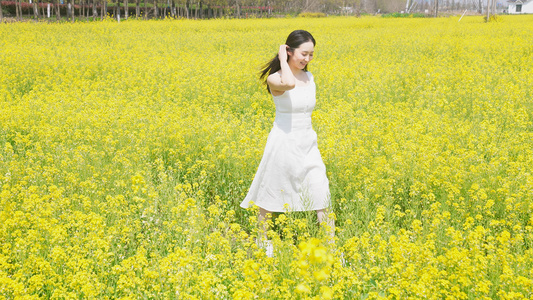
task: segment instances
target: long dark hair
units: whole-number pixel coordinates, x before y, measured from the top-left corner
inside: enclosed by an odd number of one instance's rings
[[[302,30],[295,30],[289,34],[285,44],[289,46],[288,51],[293,51],[298,48],[302,44],[311,41],[316,47],[316,42],[312,35],[308,31]],[[267,77],[272,74],[280,70],[281,66],[278,54],[276,56],[266,64],[265,64],[260,73],[260,78],[267,87],[267,89],[270,93],[270,89],[266,81]],[[307,71],[307,64],[303,70]],[[286,58],[289,59],[289,57]]]

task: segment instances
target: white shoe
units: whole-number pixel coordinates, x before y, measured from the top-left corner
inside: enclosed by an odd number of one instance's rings
[[[259,247],[264,249],[268,257],[273,257],[273,245],[271,240],[265,240],[258,243]]]
[[[343,267],[346,266],[346,262],[344,254],[340,249],[334,249],[333,252],[335,256],[338,256],[338,261]]]
[[[344,253],[342,252],[340,253],[340,257],[339,261],[343,267],[346,266],[346,261],[344,257]]]

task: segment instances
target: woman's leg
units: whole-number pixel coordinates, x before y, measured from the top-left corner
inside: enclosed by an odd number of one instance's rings
[[[329,240],[328,241],[329,244],[334,247],[334,250],[336,248],[335,241],[335,220],[332,216],[330,219],[328,209],[323,209],[321,210],[317,210],[317,215],[319,223],[322,224],[322,222],[326,222],[326,228]],[[344,254],[341,252],[339,252],[339,261],[344,267],[345,263]],[[335,250],[337,252],[338,250],[339,249]]]
[[[317,210],[317,217],[319,224],[322,224],[324,221],[326,226],[326,231],[330,238],[331,238],[330,242],[333,242],[333,238],[335,235],[335,222],[334,218],[330,218],[328,209],[320,209],[322,210]]]
[[[265,250],[268,257],[273,257],[273,248],[272,241],[268,240],[267,233],[269,225],[268,223],[271,216],[272,212],[266,210],[262,208],[260,208],[258,219],[259,226],[260,226],[258,239],[257,241],[257,245]]]
[[[267,239],[268,224],[268,219],[272,216],[272,212],[271,212],[260,207],[259,210],[258,221],[260,228],[259,237],[260,241],[262,239]]]

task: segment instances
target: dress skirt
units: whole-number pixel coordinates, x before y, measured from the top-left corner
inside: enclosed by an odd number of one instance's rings
[[[268,137],[263,156],[248,193],[240,206],[247,209],[252,203],[268,211],[275,212],[306,211],[323,209],[329,207],[330,203],[329,181],[326,175],[326,169],[317,146],[317,134],[312,128],[310,112],[285,113],[277,111],[273,127]]]

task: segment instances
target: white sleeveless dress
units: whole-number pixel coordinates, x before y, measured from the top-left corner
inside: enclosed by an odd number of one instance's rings
[[[326,169],[317,146],[317,136],[312,127],[311,115],[316,103],[316,89],[313,77],[310,72],[306,72],[309,78],[307,86],[298,86],[278,96],[273,96],[276,108],[276,114],[272,129],[268,137],[263,156],[248,193],[240,206],[248,209],[252,200],[255,205],[272,212],[283,212],[317,210],[329,207],[330,203],[329,181],[326,175]]]

